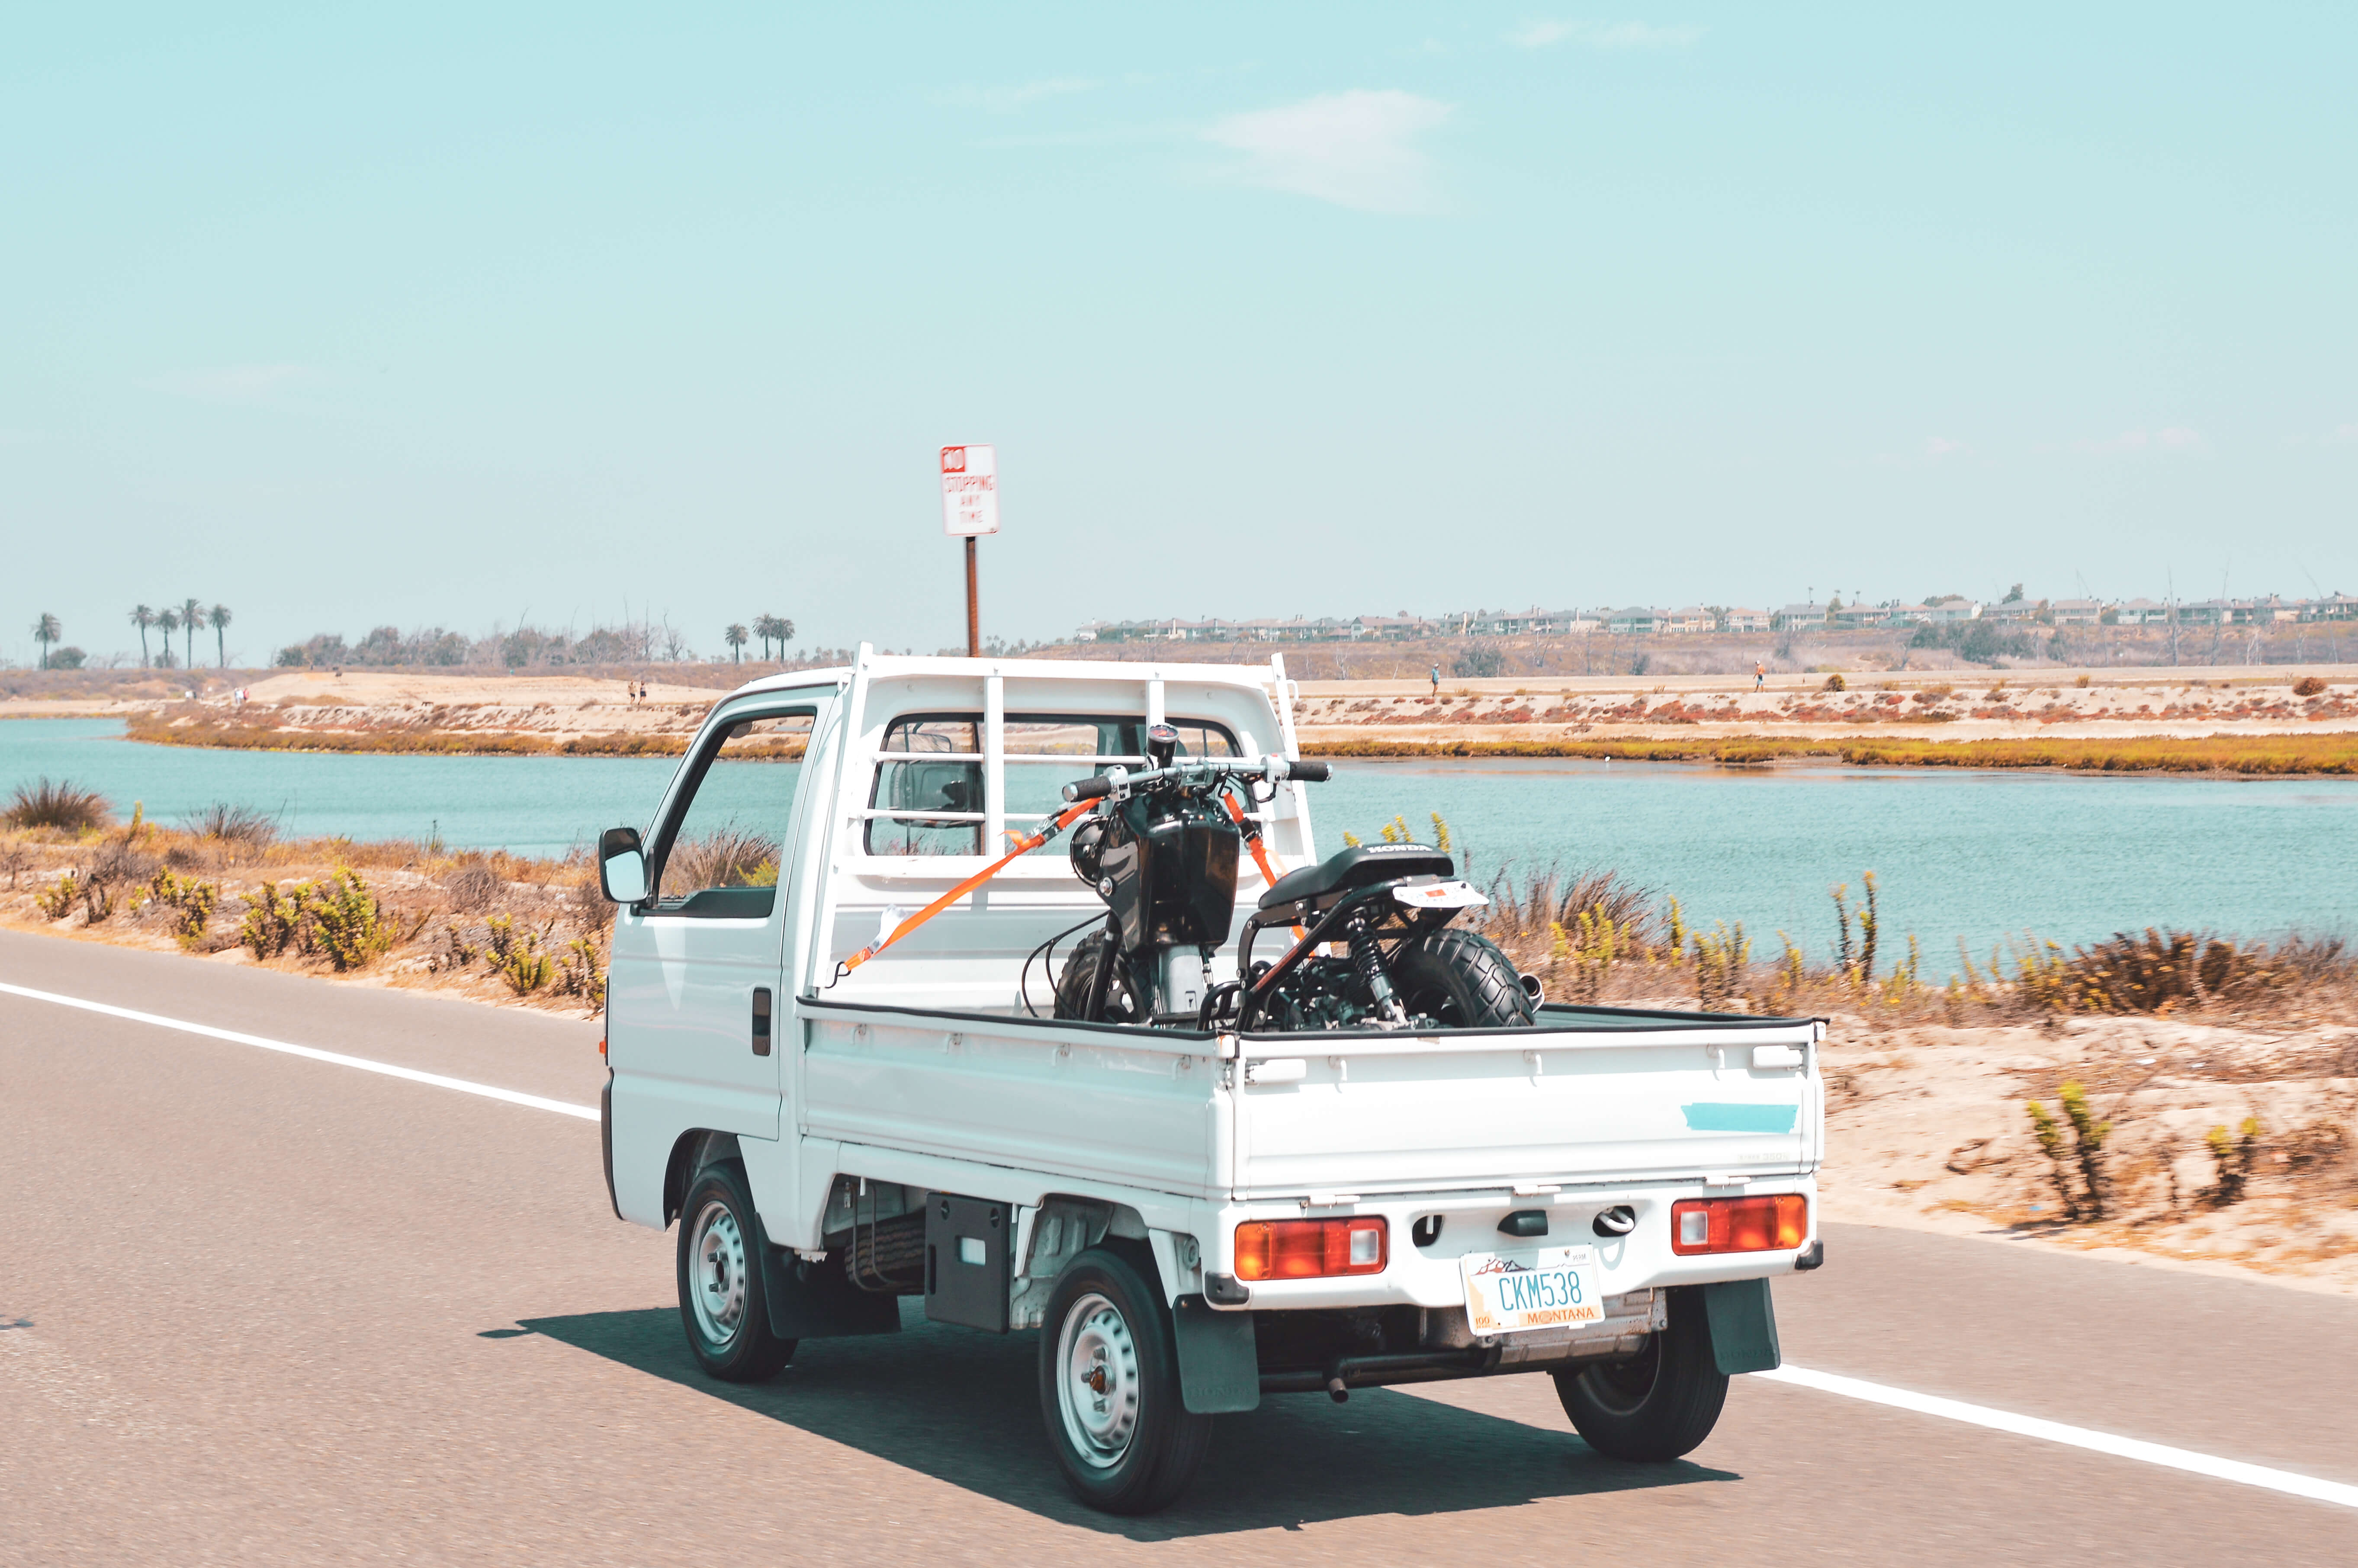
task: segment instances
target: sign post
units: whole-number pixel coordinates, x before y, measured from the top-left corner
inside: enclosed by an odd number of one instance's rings
[[[995,447],[985,445],[946,446],[940,449],[940,470],[946,534],[965,540],[968,656],[980,656],[977,550],[977,537],[1000,531],[999,500],[996,483]]]

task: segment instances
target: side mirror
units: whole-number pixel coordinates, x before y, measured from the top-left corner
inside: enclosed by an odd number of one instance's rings
[[[599,843],[599,864],[601,892],[610,902],[633,906],[648,898],[647,868],[639,833],[635,827],[623,827],[608,829],[601,833]]]

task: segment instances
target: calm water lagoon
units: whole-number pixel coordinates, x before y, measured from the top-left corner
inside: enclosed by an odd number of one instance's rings
[[[2358,779],[2248,781],[1839,767],[1735,771],[1659,764],[1517,759],[1441,762],[1338,762],[1336,779],[1311,791],[1320,843],[1339,848],[1345,828],[1369,839],[1397,812],[1422,837],[1438,810],[1484,880],[1498,870],[1608,867],[1681,900],[1692,921],[1740,920],[1766,949],[1780,928],[1821,952],[1833,940],[1829,886],[1877,871],[1888,940],[1922,937],[1928,972],[1950,973],[1960,935],[1978,950],[2026,929],[2072,943],[2154,924],[2255,935],[2358,932]],[[389,756],[241,752],[132,744],[107,720],[0,721],[0,795],[40,774],[72,779],[168,823],[217,800],[277,812],[286,834],[416,838],[553,857],[617,823],[644,824],[676,763],[673,759]],[[773,799],[784,771],[747,765]]]

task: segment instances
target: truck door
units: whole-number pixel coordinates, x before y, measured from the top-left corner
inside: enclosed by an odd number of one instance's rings
[[[666,1153],[678,1133],[696,1128],[774,1140],[780,1130],[781,1065],[788,1048],[782,953],[792,874],[791,833],[804,752],[820,707],[798,692],[793,700],[739,698],[698,737],[647,843],[652,900],[617,914],[609,977],[609,1061],[614,1071],[618,1173],[623,1147]]]

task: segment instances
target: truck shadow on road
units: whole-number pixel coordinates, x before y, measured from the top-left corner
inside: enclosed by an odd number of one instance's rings
[[[1639,1466],[1601,1457],[1574,1435],[1386,1390],[1359,1390],[1341,1407],[1320,1396],[1271,1395],[1256,1411],[1219,1417],[1210,1455],[1191,1491],[1165,1513],[1145,1519],[1113,1519],[1081,1508],[1063,1487],[1040,1423],[1034,1334],[997,1336],[928,1323],[909,1308],[900,1335],[806,1342],[791,1367],[766,1385],[731,1386],[706,1378],[688,1353],[675,1309],[652,1309],[519,1320],[525,1329],[1045,1518],[1141,1541],[1169,1540],[1383,1514],[1431,1515],[1509,1507],[1548,1498],[1738,1480],[1735,1474],[1689,1463]],[[1534,1390],[1553,1408],[1553,1391],[1539,1381]]]

